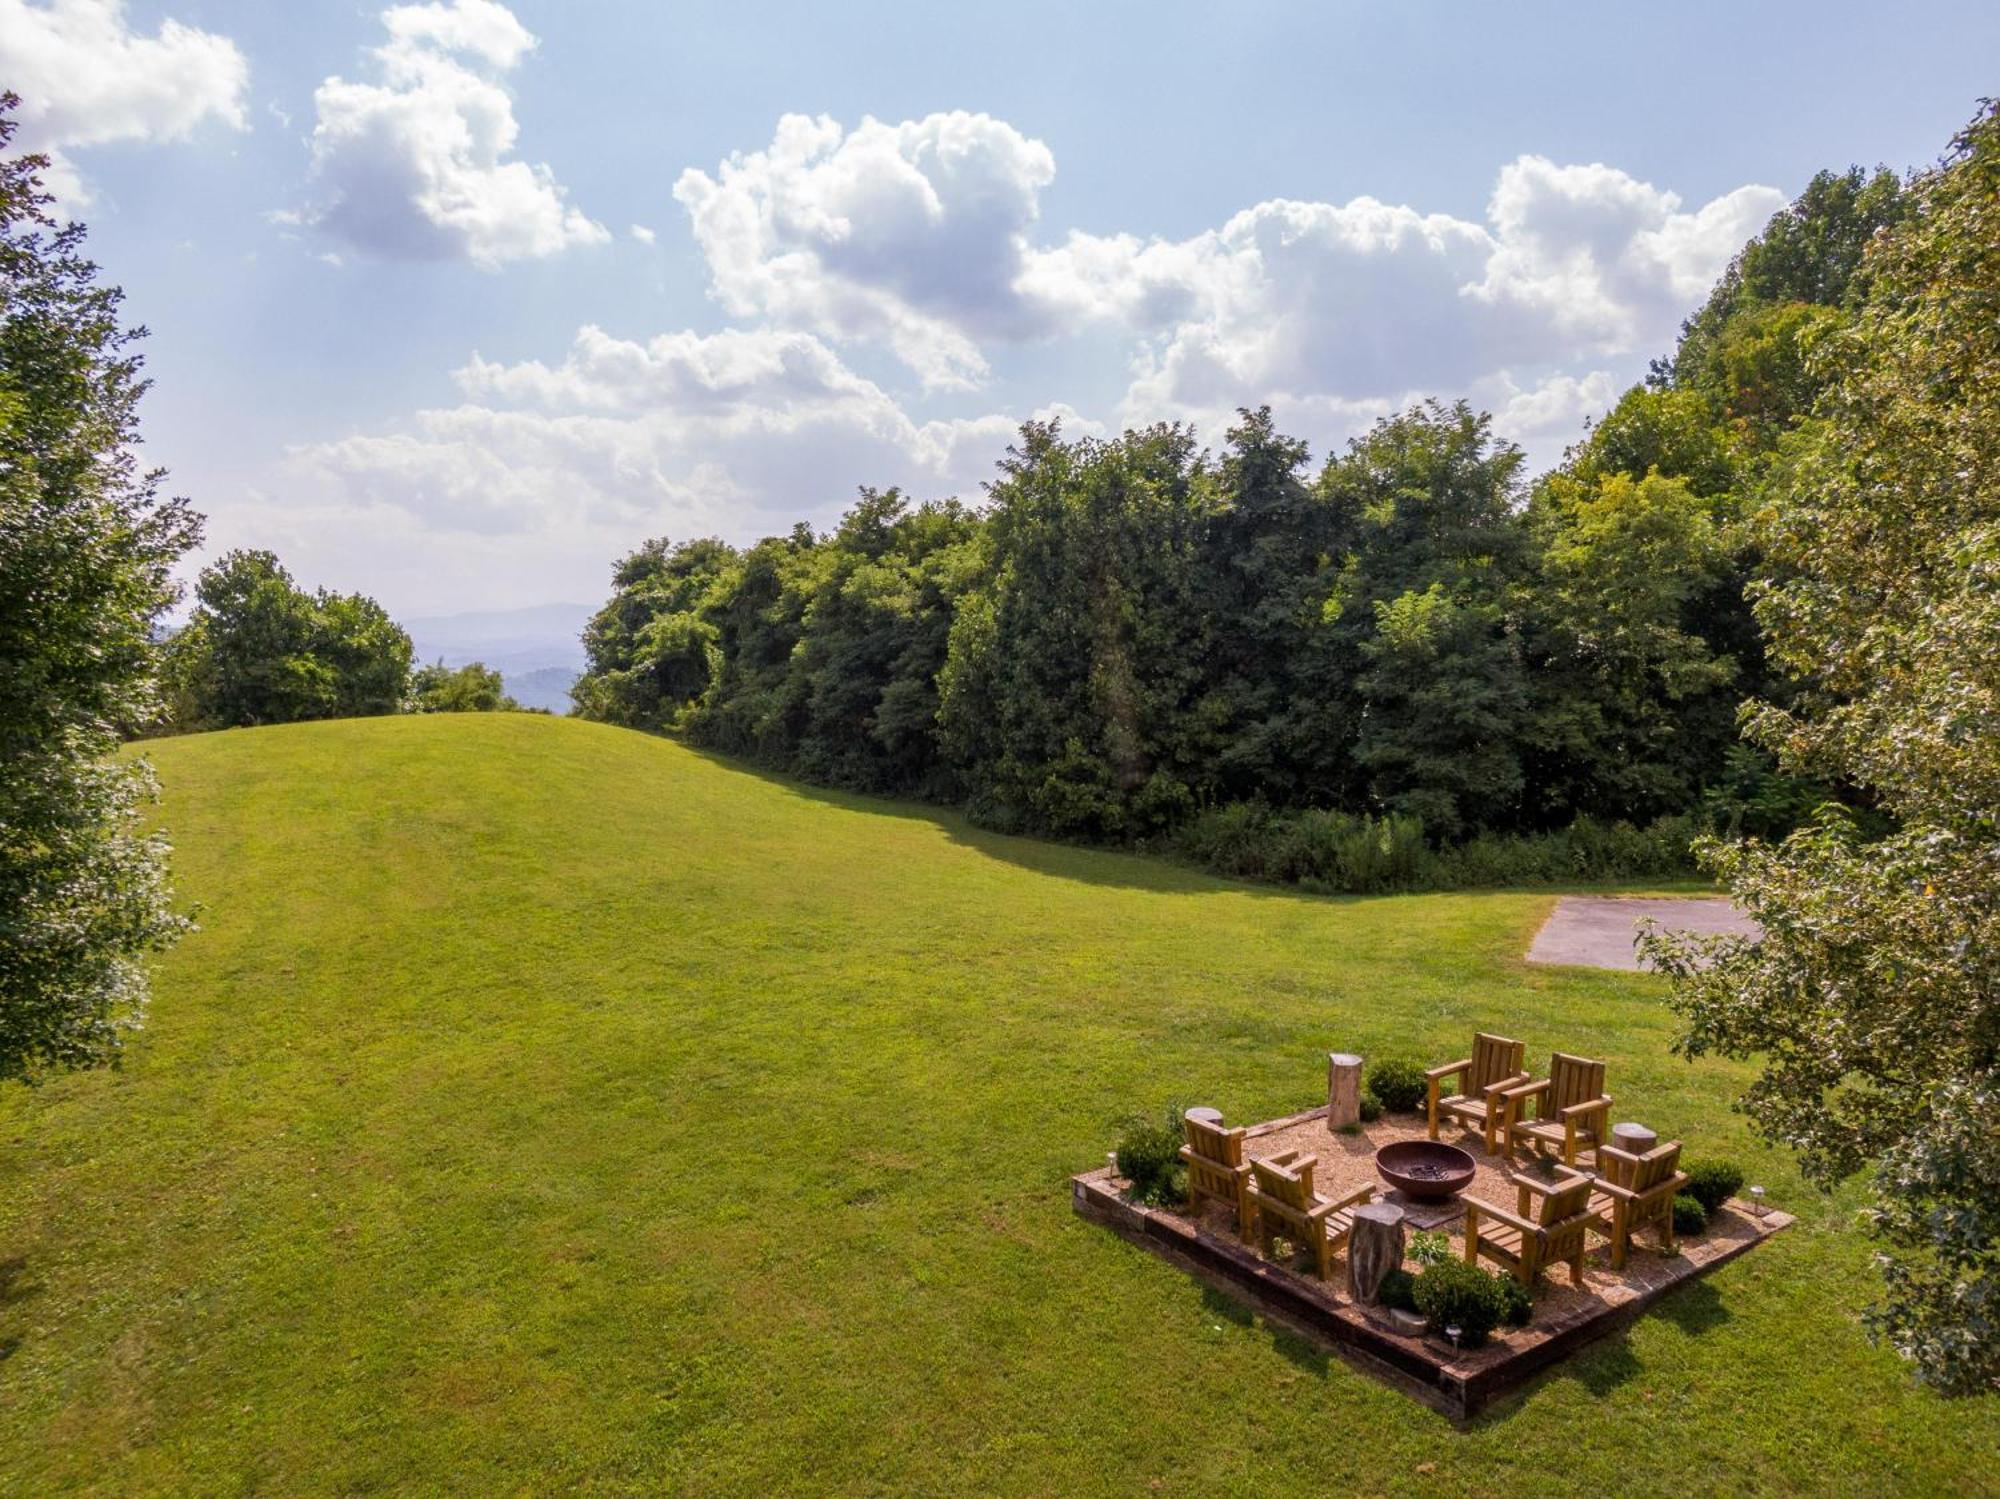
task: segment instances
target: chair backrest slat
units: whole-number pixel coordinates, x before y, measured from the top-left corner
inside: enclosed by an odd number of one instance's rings
[[[1645,1191],[1671,1178],[1678,1169],[1678,1162],[1682,1142],[1674,1141],[1656,1147],[1637,1159],[1631,1170],[1632,1179],[1629,1185],[1633,1191]]]
[[[1317,1198],[1312,1181],[1317,1157],[1308,1156],[1285,1165],[1271,1160],[1253,1159],[1251,1165],[1259,1193],[1284,1205],[1302,1211],[1314,1205]]]
[[[1221,1166],[1237,1167],[1243,1164],[1243,1144],[1245,1132],[1241,1127],[1228,1129],[1205,1120],[1183,1117],[1186,1142],[1196,1155]]]
[[[1476,1096],[1490,1085],[1521,1072],[1525,1047],[1522,1042],[1486,1033],[1476,1033],[1467,1093]]]
[[[1606,1071],[1605,1062],[1557,1052],[1552,1056],[1549,1116],[1553,1117],[1562,1109],[1603,1096]]]
[[[1584,1177],[1543,1195],[1539,1222],[1544,1228],[1559,1223],[1584,1211],[1593,1184],[1590,1178]]]

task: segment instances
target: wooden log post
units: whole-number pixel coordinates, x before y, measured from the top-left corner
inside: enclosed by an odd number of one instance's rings
[[[1632,1154],[1643,1156],[1658,1144],[1658,1133],[1638,1123],[1625,1122],[1616,1124],[1612,1127],[1610,1142],[1615,1148]]]
[[[1328,1058],[1328,1092],[1327,1125],[1331,1132],[1360,1121],[1360,1091],[1362,1060],[1360,1056],[1342,1053],[1329,1053]]]
[[[1372,1306],[1377,1304],[1383,1279],[1402,1264],[1405,1247],[1404,1210],[1392,1203],[1372,1203],[1355,1209],[1347,1251],[1348,1287],[1351,1296],[1358,1305]]]

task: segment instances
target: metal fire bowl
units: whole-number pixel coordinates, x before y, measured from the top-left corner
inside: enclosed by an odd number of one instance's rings
[[[1392,1143],[1378,1150],[1375,1157],[1376,1169],[1385,1182],[1417,1201],[1441,1201],[1455,1196],[1471,1183],[1475,1174],[1475,1164],[1471,1155],[1458,1147],[1440,1142],[1421,1140]]]

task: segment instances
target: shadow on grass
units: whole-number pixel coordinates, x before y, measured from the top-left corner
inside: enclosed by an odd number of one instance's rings
[[[1573,1383],[1600,1400],[1615,1396],[1647,1369],[1631,1346],[1631,1325],[1614,1334],[1587,1346],[1488,1407],[1470,1422],[1468,1430],[1479,1430],[1511,1419],[1535,1392],[1554,1380]],[[1641,1318],[1657,1316],[1691,1336],[1699,1336],[1730,1321],[1733,1316],[1712,1283],[1698,1278],[1671,1293],[1647,1311]]]
[[[1587,883],[1541,886],[1477,887],[1354,895],[1231,878],[1183,861],[1168,845],[1124,847],[1062,842],[978,828],[958,809],[877,793],[847,791],[815,784],[759,764],[666,735],[658,735],[722,770],[755,778],[791,796],[838,809],[932,824],[953,844],[1039,874],[1100,886],[1170,894],[1211,894],[1225,892],[1258,899],[1346,904],[1426,895],[1505,896],[1529,890],[1538,895],[1599,894],[1629,890],[1631,882]]]
[[[0,1307],[8,1307],[40,1294],[42,1290],[40,1283],[26,1282],[22,1279],[27,1269],[26,1257],[16,1256],[0,1261]],[[5,1363],[19,1348],[23,1340],[17,1336],[0,1336],[0,1363]]]
[[[1247,1305],[1212,1287],[1203,1287],[1202,1306],[1210,1315],[1250,1331],[1261,1329],[1269,1336],[1272,1348],[1288,1361],[1305,1372],[1324,1378],[1335,1363],[1334,1355],[1319,1344],[1279,1323],[1261,1317]]]

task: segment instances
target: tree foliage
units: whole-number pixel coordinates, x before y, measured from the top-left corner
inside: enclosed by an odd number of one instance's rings
[[[203,570],[196,585],[197,608],[168,644],[172,727],[187,730],[272,724],[326,718],[380,715],[399,711],[408,687],[413,652],[409,637],[373,599],[321,590],[307,594],[269,551],[232,551]]]
[[[1828,1184],[1872,1165],[1887,1295],[1873,1325],[1933,1383],[1953,1392],[2000,1388],[2000,314],[2000,116],[1990,107],[1959,138],[1947,162],[1910,184],[1896,228],[1871,240],[1852,274],[1866,286],[1856,314],[1812,350],[1808,373],[1827,390],[1819,411],[1780,444],[1767,497],[1767,572],[1754,597],[1773,663],[1795,690],[1745,712],[1749,735],[1791,772],[1852,782],[1894,820],[1891,832],[1871,839],[1851,815],[1831,811],[1778,844],[1709,842],[1703,856],[1765,929],[1761,942],[1657,942],[1687,1020],[1686,1051],[1762,1057],[1764,1068],[1742,1103],[1766,1134],[1796,1147],[1809,1174]]]
[[[134,345],[144,331],[120,324],[120,291],[97,282],[97,268],[83,255],[84,229],[53,225],[37,177],[43,157],[0,158],[0,1078],[33,1080],[54,1070],[103,1064],[116,1058],[122,1033],[139,1023],[149,991],[143,955],[173,942],[189,925],[170,908],[164,838],[139,830],[139,811],[154,789],[147,766],[114,758],[120,731],[155,715],[154,624],[176,596],[170,568],[199,539],[200,523],[184,501],[160,497],[162,475],[136,467],[136,406],[146,387]],[[13,134],[13,95],[0,96],[0,152]]]
[[[506,693],[503,674],[475,661],[457,668],[449,668],[441,661],[418,668],[411,673],[405,705],[408,711],[421,713],[521,711],[521,705]]]

